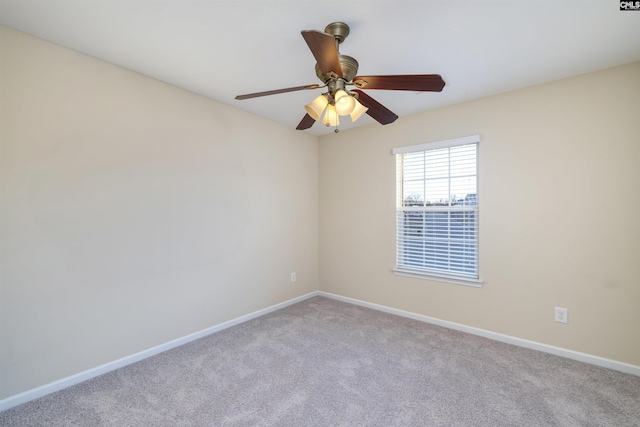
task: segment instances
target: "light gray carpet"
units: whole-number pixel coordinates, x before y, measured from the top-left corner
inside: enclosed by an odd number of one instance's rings
[[[622,373],[530,350],[320,297],[316,297],[302,302],[1,413],[0,426],[106,425],[113,426],[537,426],[640,426],[640,377]]]

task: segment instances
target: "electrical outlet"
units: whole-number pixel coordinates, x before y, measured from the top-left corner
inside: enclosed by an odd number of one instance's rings
[[[296,282],[296,272],[292,272],[290,278],[291,276],[291,283]]]
[[[564,323],[568,323],[568,309],[566,308],[555,307],[555,321],[557,322]]]

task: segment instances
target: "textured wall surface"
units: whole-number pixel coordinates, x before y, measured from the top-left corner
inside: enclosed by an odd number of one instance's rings
[[[287,128],[121,68],[6,28],[1,28],[1,107],[2,280],[0,304],[0,399],[40,386],[318,289],[318,138]],[[290,272],[297,272],[297,283],[290,283]]]

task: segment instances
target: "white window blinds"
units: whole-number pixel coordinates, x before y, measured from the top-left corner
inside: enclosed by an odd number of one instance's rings
[[[399,148],[393,151],[397,156],[397,245],[396,249],[397,271],[401,272],[456,279],[478,279],[478,209],[477,186],[477,151],[479,136],[468,137],[409,147]]]

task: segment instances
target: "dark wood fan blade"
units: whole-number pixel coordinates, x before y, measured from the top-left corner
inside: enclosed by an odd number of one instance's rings
[[[304,130],[310,128],[315,122],[315,120],[308,114],[306,114],[296,128],[298,130]]]
[[[308,90],[322,87],[316,84],[311,84],[313,85],[300,86],[281,89],[261,92],[242,95],[239,95],[234,98],[237,100],[241,100],[259,97],[277,94],[296,91],[303,90]]]
[[[398,117],[397,115],[385,107],[377,101],[362,91],[360,90],[354,90],[351,92],[356,92],[359,94],[357,100],[363,105],[368,108],[367,114],[377,121],[383,125],[389,124],[394,122]]]
[[[357,85],[363,89],[407,90],[410,91],[423,91],[440,92],[446,84],[441,76],[436,74],[426,74],[424,75],[395,75],[373,76],[356,76],[353,80]],[[360,86],[358,80],[366,81],[366,84]]]
[[[309,30],[307,31],[300,31],[302,35],[309,47],[323,73],[327,75],[331,72],[337,73],[338,77],[343,77],[343,75],[335,40],[333,36],[329,34],[315,30]]]

